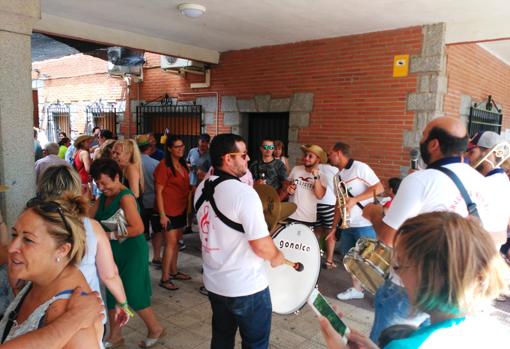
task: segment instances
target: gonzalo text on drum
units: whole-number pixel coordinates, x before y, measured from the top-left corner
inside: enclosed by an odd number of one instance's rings
[[[280,239],[279,244],[280,249],[285,248],[298,250],[302,251],[309,252],[311,251],[311,247],[307,245],[302,243],[298,243],[286,241],[285,240],[281,240]]]

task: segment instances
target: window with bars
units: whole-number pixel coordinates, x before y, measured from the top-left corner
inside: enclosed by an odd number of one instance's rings
[[[50,142],[59,142],[59,134],[64,131],[68,138],[71,136],[71,128],[70,109],[68,105],[61,103],[57,103],[49,105],[47,109],[47,137]]]
[[[468,132],[471,137],[475,135],[476,133],[484,131],[492,131],[501,134],[502,121],[503,117],[502,111],[496,104],[492,98],[492,96],[488,96],[488,100],[480,103],[475,103],[470,109],[469,119],[468,124]]]

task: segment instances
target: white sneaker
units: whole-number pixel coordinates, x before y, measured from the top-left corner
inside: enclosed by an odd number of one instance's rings
[[[340,300],[360,299],[363,299],[364,297],[364,293],[361,291],[359,291],[353,287],[352,287],[347,290],[343,292],[336,295],[336,298]]]

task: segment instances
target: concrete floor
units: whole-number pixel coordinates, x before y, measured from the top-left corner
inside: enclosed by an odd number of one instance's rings
[[[193,279],[189,281],[175,281],[180,288],[176,291],[169,291],[158,287],[160,276],[160,271],[151,266],[151,273],[153,289],[152,305],[159,319],[169,335],[153,348],[161,349],[165,348],[180,349],[204,349],[209,348],[211,335],[211,312],[208,298],[197,291],[201,285],[201,263],[199,245],[197,234],[185,235],[186,250],[179,255],[179,262],[180,270],[191,275]],[[309,306],[305,306],[298,314],[285,316],[273,314],[270,348],[280,349],[317,348],[326,348],[315,315]],[[346,324],[368,335],[373,318],[372,297],[366,297],[362,300],[343,302],[336,300],[335,294],[350,287],[350,276],[340,267],[333,270],[322,270],[319,279],[318,286],[320,291],[343,313]],[[126,344],[120,348],[138,348],[138,343],[146,334],[145,326],[138,316],[131,320],[123,331]],[[510,301],[505,302],[497,302],[498,309],[493,309],[493,315],[503,322],[510,330]],[[236,344],[236,348],[241,348],[239,335]]]

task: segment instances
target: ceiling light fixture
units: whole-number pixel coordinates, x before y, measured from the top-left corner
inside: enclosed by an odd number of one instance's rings
[[[182,3],[177,6],[177,7],[181,14],[187,17],[193,18],[197,18],[201,16],[206,12],[206,8],[204,6],[196,4],[186,3]]]

